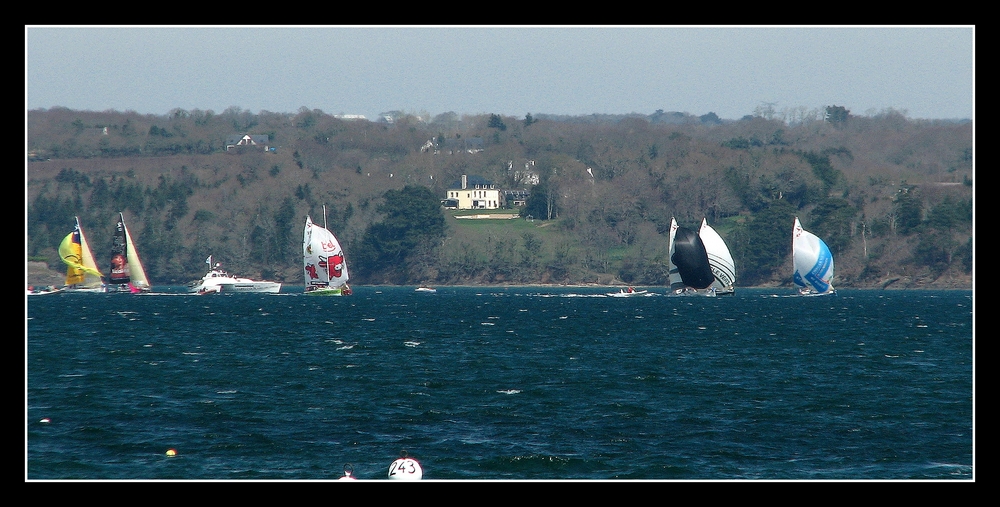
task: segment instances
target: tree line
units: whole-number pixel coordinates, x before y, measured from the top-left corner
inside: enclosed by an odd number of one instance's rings
[[[970,123],[914,120],[892,110],[869,116],[853,116],[844,108],[832,105],[825,117],[791,124],[755,115],[726,123],[715,116],[657,113],[600,118],[559,118],[529,113],[522,119],[493,114],[464,116],[448,113],[428,119],[397,113],[390,122],[348,121],[306,107],[293,114],[176,110],[165,116],[55,109],[28,111],[27,254],[59,266],[53,252],[78,215],[97,251],[110,235],[111,215],[123,210],[137,236],[150,278],[161,283],[179,283],[199,276],[208,255],[227,259],[230,269],[294,282],[300,276],[302,219],[324,212],[347,251],[357,283],[577,283],[611,281],[652,285],[665,285],[666,230],[672,217],[691,226],[706,218],[724,236],[736,259],[739,285],[787,283],[791,221],[796,215],[834,250],[841,285],[870,286],[899,275],[925,279],[970,276],[972,261],[972,156]],[[482,176],[504,188],[530,191],[519,220],[488,224],[454,220],[439,204],[448,187],[464,174]],[[462,138],[483,138],[486,148],[480,153],[432,153],[421,146]],[[225,150],[225,138],[244,133],[268,135],[276,154],[253,149]]]

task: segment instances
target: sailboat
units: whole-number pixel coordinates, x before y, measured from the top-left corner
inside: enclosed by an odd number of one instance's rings
[[[794,221],[792,250],[793,264],[793,281],[799,288],[800,295],[822,295],[835,294],[836,291],[832,285],[832,281],[834,274],[834,263],[832,254],[824,241],[817,236],[802,228],[800,221],[796,216]]]
[[[351,290],[348,284],[349,277],[347,265],[343,251],[339,242],[332,232],[327,229],[325,217],[326,212],[324,206],[324,226],[315,225],[309,216],[306,217],[303,240],[303,262],[305,285],[305,294],[310,295],[323,295],[332,296],[351,295]]]
[[[695,230],[678,226],[676,220],[672,217],[670,227],[668,249],[668,273],[670,284],[670,295],[692,295],[715,296],[715,291],[711,289],[714,276],[708,261],[708,256],[704,243]]]
[[[734,294],[735,267],[730,253],[725,243],[713,228],[707,225],[707,220],[703,220],[699,231],[679,226],[673,217],[670,226],[668,249],[668,273],[670,285],[670,295],[697,295],[713,297],[720,294]]]
[[[141,263],[132,238],[125,224],[123,214],[119,211],[119,219],[117,223],[111,253],[111,267],[106,288],[108,293],[123,292],[138,293],[152,291]]]
[[[704,243],[709,263],[714,279],[711,286],[720,295],[733,295],[736,276],[735,264],[730,251],[724,240],[712,227],[707,224],[707,219],[703,218],[699,236]]]
[[[93,255],[79,222],[79,218],[75,217],[75,229],[65,237],[59,247],[59,254],[62,260],[67,266],[67,270],[64,290],[71,292],[104,292],[103,275],[98,269]]]

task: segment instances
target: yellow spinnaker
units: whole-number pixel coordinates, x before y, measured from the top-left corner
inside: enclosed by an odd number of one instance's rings
[[[75,232],[71,232],[64,238],[59,247],[59,254],[64,263],[68,265],[66,280],[67,285],[84,283],[84,273],[88,273],[100,277],[103,275],[98,270],[84,265],[83,260],[82,247],[78,240]]]

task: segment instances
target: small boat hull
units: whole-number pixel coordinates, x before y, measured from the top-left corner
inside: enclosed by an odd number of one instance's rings
[[[346,291],[341,288],[322,288],[305,292],[306,295],[313,296],[342,296],[350,294],[349,289]]]
[[[64,290],[60,288],[52,287],[47,288],[27,288],[27,295],[29,296],[46,295],[64,292]]]
[[[145,286],[139,287],[129,284],[108,284],[105,288],[104,292],[110,294],[133,294],[150,293],[152,288]]]
[[[703,289],[696,289],[687,287],[673,290],[667,294],[671,296],[692,297],[718,297],[719,292],[713,288]]]
[[[256,282],[254,283],[223,283],[219,285],[219,293],[277,293],[280,291],[281,283],[275,282]]]
[[[96,287],[67,287],[63,288],[63,291],[69,293],[105,293],[107,289],[103,286]]]
[[[606,293],[606,297],[616,297],[620,298],[642,296],[647,295],[649,291],[644,290],[628,292],[623,290],[619,292]]]
[[[281,286],[280,282],[256,280],[231,275],[221,268],[221,264],[216,264],[202,279],[189,286],[189,291],[200,295],[220,293],[278,293]],[[211,266],[211,255],[206,262]]]
[[[807,290],[800,289],[798,293],[799,296],[804,296],[809,297],[816,296],[820,296],[837,295],[837,291],[831,288],[831,289],[825,292],[818,292],[811,290],[805,289]]]

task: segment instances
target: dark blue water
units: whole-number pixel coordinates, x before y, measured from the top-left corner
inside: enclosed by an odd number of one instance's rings
[[[298,286],[276,295],[189,296],[179,287],[148,295],[59,294],[27,299],[26,408],[26,480],[331,480],[343,475],[344,463],[352,463],[358,479],[385,480],[389,466],[404,449],[421,463],[425,480],[973,480],[973,299],[971,291],[842,291],[834,297],[787,297],[791,291],[741,289],[733,298],[601,297],[607,289],[557,288],[440,288],[436,294],[414,293],[412,288],[356,287],[352,297],[306,297]]]

